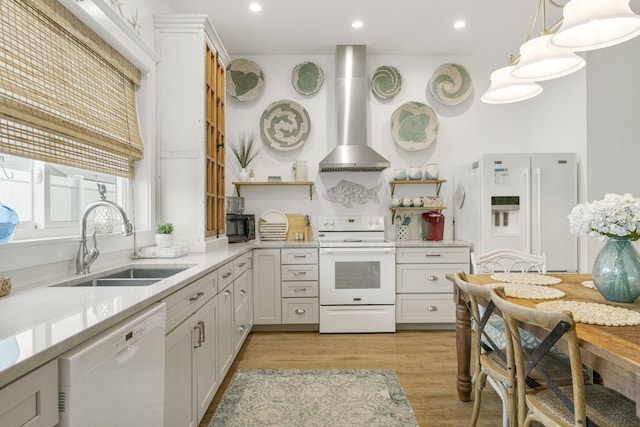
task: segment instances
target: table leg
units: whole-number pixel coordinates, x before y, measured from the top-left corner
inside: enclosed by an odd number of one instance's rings
[[[454,284],[454,297],[456,305],[456,336],[457,358],[457,388],[459,400],[465,402],[470,401],[472,386],[470,372],[471,331],[470,324],[470,313],[464,299],[456,286]]]

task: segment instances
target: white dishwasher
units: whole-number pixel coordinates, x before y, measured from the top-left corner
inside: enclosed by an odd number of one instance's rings
[[[59,357],[59,398],[60,426],[88,427],[163,426],[164,402],[165,303],[158,303],[140,313],[118,324]]]

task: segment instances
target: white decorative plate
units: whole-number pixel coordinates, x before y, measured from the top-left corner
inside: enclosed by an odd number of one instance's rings
[[[397,70],[397,69],[391,66],[381,66],[377,68],[372,77],[372,91],[377,98],[382,99],[389,99],[394,97],[401,91],[401,76]]]
[[[240,101],[250,101],[255,99],[262,93],[264,84],[264,77],[261,69],[256,63],[248,59],[238,58],[230,62],[226,70],[226,84],[227,94],[233,99]]]
[[[261,117],[260,124],[261,136],[266,143],[275,149],[281,151],[288,151],[296,149],[302,146],[308,137],[311,125],[309,116],[307,112],[301,105],[294,101],[288,100],[282,100],[270,104],[264,111]]]
[[[432,108],[425,104],[417,102],[408,102],[396,109],[392,115],[391,122],[391,133],[394,140],[400,147],[408,151],[414,151],[423,150],[429,147],[435,140],[437,136],[439,121],[435,113]]]
[[[296,91],[303,95],[311,95],[319,91],[323,83],[324,79],[323,70],[316,64],[312,62],[303,62],[295,67],[292,72],[292,84]]]
[[[281,225],[284,224],[284,234],[288,231],[289,224],[287,216],[283,212],[276,210],[268,210],[261,214],[260,219],[260,226],[271,224],[277,224]]]
[[[444,105],[453,106],[461,103],[467,99],[471,93],[473,88],[471,78],[467,70],[463,67],[457,64],[448,63],[440,66],[433,74],[430,80],[429,85],[430,91],[435,98]]]

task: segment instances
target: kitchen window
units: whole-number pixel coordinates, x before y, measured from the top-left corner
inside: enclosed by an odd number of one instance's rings
[[[3,154],[0,158],[5,160],[1,163],[5,171],[0,170],[0,201],[16,211],[20,220],[19,226],[14,239],[40,238],[64,235],[76,235],[79,222],[83,209],[90,203],[99,199],[98,183],[106,188],[105,197],[121,205],[126,209],[126,203],[129,180],[111,175]],[[114,216],[114,230],[118,230],[117,222],[121,219]]]

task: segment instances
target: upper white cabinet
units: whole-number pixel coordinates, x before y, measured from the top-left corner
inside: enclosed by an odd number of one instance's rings
[[[195,252],[205,252],[207,241],[225,233],[224,206],[224,148],[225,144],[224,115],[225,99],[224,92],[225,66],[230,60],[206,15],[155,15],[155,34],[156,50],[161,59],[157,66],[157,185],[157,200],[160,207],[160,220],[174,223],[176,240],[185,243]]]

